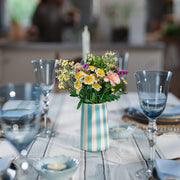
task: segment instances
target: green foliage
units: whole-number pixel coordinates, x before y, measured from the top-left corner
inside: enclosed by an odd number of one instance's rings
[[[165,34],[166,36],[175,37],[180,37],[180,25],[178,24],[173,23],[169,23],[166,25]]]

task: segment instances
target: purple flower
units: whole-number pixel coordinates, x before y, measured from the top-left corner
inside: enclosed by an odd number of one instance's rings
[[[117,66],[111,66],[111,70],[115,69],[117,71],[118,70]]]
[[[71,77],[71,78],[74,82],[75,78],[72,76]]]
[[[116,73],[120,76],[123,76],[129,72],[128,70],[121,70]]]
[[[82,68],[83,67],[84,68],[88,68],[89,66],[89,64],[83,64]]]
[[[77,68],[75,72],[76,72],[76,73],[80,71],[81,70]]]

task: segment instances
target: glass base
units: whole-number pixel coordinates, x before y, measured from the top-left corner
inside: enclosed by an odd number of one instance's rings
[[[34,179],[34,177],[31,178],[32,175],[36,177],[37,175],[37,174],[30,161],[25,158],[24,158],[21,156],[20,156],[16,158],[13,162],[17,168],[16,175],[16,179],[21,180],[25,180],[30,179],[28,178]]]
[[[145,180],[150,178],[151,176],[152,178],[152,171],[149,169],[141,169],[136,172],[136,177],[141,178],[139,179],[144,179]]]
[[[46,130],[39,131],[41,132],[36,136],[39,137],[43,137],[47,138],[54,137],[57,135],[57,132],[46,129]]]

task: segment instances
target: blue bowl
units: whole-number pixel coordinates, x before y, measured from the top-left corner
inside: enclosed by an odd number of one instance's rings
[[[122,124],[121,124],[117,126],[112,126],[114,127],[109,128],[109,133],[111,138],[114,139],[125,139],[129,137],[134,131],[136,127],[136,126],[131,125],[126,123]]]
[[[41,176],[46,179],[61,180],[61,179],[65,180],[68,179],[73,176],[73,175],[77,169],[79,164],[79,160],[76,159],[68,156],[62,155],[61,156],[47,157],[45,157],[33,162],[33,165],[36,170],[40,176]],[[48,164],[52,164],[54,163],[58,163],[66,165],[66,168],[61,170],[48,169],[47,166]]]

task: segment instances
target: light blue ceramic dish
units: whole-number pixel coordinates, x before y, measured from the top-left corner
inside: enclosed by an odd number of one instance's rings
[[[42,158],[38,160],[33,162],[33,165],[34,167],[37,171],[39,175],[46,179],[51,180],[49,179],[56,180],[64,180],[68,179],[73,176],[73,175],[77,169],[79,164],[79,160],[76,159],[68,156],[62,155],[60,156],[48,157]],[[59,163],[64,164],[68,167],[62,170],[56,170],[45,168],[44,167],[48,165],[46,164],[51,164],[55,163]]]
[[[120,126],[113,126],[109,128],[109,133],[111,138],[114,139],[124,139],[129,137],[134,131],[136,127],[136,126],[131,125],[126,123],[122,124],[118,125]]]

